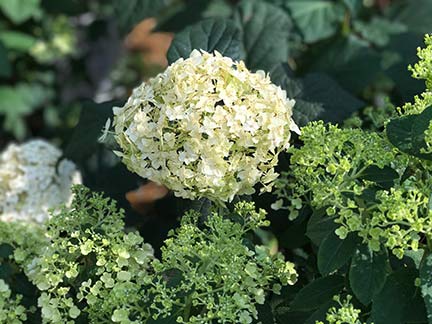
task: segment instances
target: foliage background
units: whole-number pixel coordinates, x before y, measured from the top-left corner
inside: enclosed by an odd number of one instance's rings
[[[187,208],[206,210],[206,201],[190,203],[174,197],[163,189],[155,186],[127,171],[111,151],[114,144],[99,144],[98,138],[107,118],[111,116],[113,106],[122,104],[134,86],[158,72],[179,57],[187,56],[193,48],[219,51],[236,59],[243,59],[251,70],[262,69],[270,73],[273,81],[285,89],[290,97],[297,99],[295,118],[301,127],[309,121],[319,119],[339,123],[352,116],[351,122],[381,129],[380,114],[387,114],[387,100],[399,107],[424,89],[423,82],[411,78],[407,66],[416,61],[416,48],[422,44],[424,34],[432,32],[432,2],[428,0],[249,0],[238,1],[218,0],[88,0],[0,0],[0,149],[11,142],[40,137],[54,141],[63,148],[66,156],[78,164],[83,172],[85,184],[94,190],[103,191],[117,200],[126,211],[128,225],[138,227],[145,239],[155,247],[160,247],[169,229],[177,226],[179,218]],[[274,199],[269,194],[252,198],[269,212],[273,230],[262,233],[262,238],[269,245],[279,248],[311,275],[316,272],[316,246],[310,232],[306,232],[306,217],[290,222],[285,212],[271,211],[270,206]],[[311,313],[327,311],[332,296],[343,286],[343,278],[334,275],[320,281],[315,290],[293,305],[309,304],[308,309],[291,307],[289,312],[283,312],[284,302],[279,303],[280,323],[307,323]],[[297,286],[284,292],[285,301],[296,294]],[[279,169],[286,169],[288,158],[281,155]],[[324,296],[314,301],[316,291],[326,290]],[[309,254],[305,257],[294,252],[301,248]]]

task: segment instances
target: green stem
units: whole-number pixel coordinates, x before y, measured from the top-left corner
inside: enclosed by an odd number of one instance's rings
[[[185,306],[183,314],[183,321],[187,322],[189,320],[192,304],[191,296],[188,296],[185,303]]]

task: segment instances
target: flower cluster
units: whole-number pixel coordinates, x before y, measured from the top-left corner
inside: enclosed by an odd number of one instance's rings
[[[21,295],[12,296],[12,292],[9,287],[4,280],[0,279],[0,323],[17,324],[24,323],[27,319],[27,311],[25,307],[21,305],[21,301],[22,297]]]
[[[40,251],[46,243],[43,229],[36,224],[29,224],[21,222],[0,222],[0,269],[2,269],[0,283],[0,323],[21,323],[29,319],[29,315],[35,312],[36,308],[35,300],[38,295],[37,289],[26,279],[27,266]],[[26,296],[21,295],[24,291]],[[20,283],[18,288],[16,282]],[[18,291],[13,290],[17,288]]]
[[[419,79],[424,79],[426,82],[426,87],[428,90],[432,90],[432,35],[426,35],[425,40],[426,48],[418,48],[417,52],[417,56],[421,59],[412,67],[411,65],[409,68],[412,72],[412,77]]]
[[[291,150],[291,169],[276,182],[275,193],[279,199],[272,208],[288,208],[291,218],[296,218],[302,206],[309,203],[316,209],[324,209],[328,217],[332,217],[339,226],[335,233],[343,240],[350,232],[356,232],[369,246],[374,251],[378,251],[382,243],[397,256],[402,257],[407,249],[417,249],[422,235],[428,234],[432,229],[432,213],[428,206],[432,181],[424,177],[420,168],[415,168],[402,178],[410,163],[409,156],[397,152],[380,134],[348,129],[344,130],[332,125],[325,125],[321,122],[315,122],[303,128],[301,138],[304,144],[301,148]],[[387,181],[383,180],[383,174],[391,178]]]
[[[154,317],[176,316],[179,323],[212,323],[214,319],[221,323],[250,323],[257,318],[256,304],[263,304],[268,291],[279,292],[282,285],[294,284],[297,278],[297,274],[292,263],[286,262],[281,254],[271,255],[268,247],[245,244],[245,234],[262,226],[268,226],[264,210],[256,211],[253,203],[240,202],[236,206],[233,214],[227,217],[214,213],[207,218],[202,226],[198,225],[200,216],[195,212],[191,212],[183,217],[180,228],[171,234],[170,238],[165,241],[165,245],[162,249],[162,261],[154,260],[153,265],[156,273],[152,291],[154,295],[151,307],[156,310]]]
[[[274,170],[280,151],[289,147],[290,131],[298,129],[291,117],[294,100],[287,99],[285,91],[271,83],[269,76],[260,71],[253,73],[247,70],[243,62],[236,62],[217,53],[211,54],[194,50],[188,59],[180,59],[154,78],[136,88],[123,108],[114,108],[114,121],[115,137],[122,150],[119,154],[129,169],[143,177],[162,184],[173,190],[177,196],[192,199],[203,197],[219,202],[231,201],[235,195],[254,193],[254,185],[260,182],[269,190],[270,184],[277,176]]]
[[[420,60],[413,66],[408,67],[411,71],[414,78],[421,79],[425,79],[426,89],[423,93],[419,95],[414,97],[414,103],[406,103],[403,107],[399,108],[399,111],[404,114],[417,114],[422,112],[423,110],[432,105],[432,35],[426,35],[425,40],[426,48],[418,48],[417,53]]]
[[[81,315],[93,323],[101,323],[116,322],[124,324],[145,322],[147,315],[146,308],[138,307],[147,300],[146,293],[141,286],[148,281],[148,269],[154,253],[150,245],[143,243],[143,238],[136,233],[124,233],[123,212],[116,209],[116,203],[98,194],[93,194],[86,188],[79,186],[73,189],[75,196],[70,209],[64,208],[49,220],[47,236],[51,241],[29,267],[29,276],[42,292],[38,302],[41,309],[44,323],[74,323]]]
[[[361,311],[353,306],[351,302],[352,296],[348,295],[344,300],[338,295],[332,299],[339,305],[336,307],[331,307],[328,311],[326,315],[326,320],[328,324],[364,324],[359,318]],[[324,324],[324,322],[320,321],[316,321],[316,324]]]
[[[70,187],[73,184],[81,182],[81,177],[75,166],[71,161],[64,159],[60,160],[62,154],[60,150],[48,143],[42,140],[33,140],[21,145],[11,144],[0,156],[0,221],[5,221],[22,220],[28,222],[32,222],[43,223],[48,217],[48,210],[69,201],[71,197]]]

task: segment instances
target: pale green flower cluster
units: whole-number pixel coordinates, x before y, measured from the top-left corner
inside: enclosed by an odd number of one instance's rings
[[[425,40],[426,48],[417,48],[417,54],[420,60],[413,66],[408,67],[411,71],[414,78],[421,79],[425,79],[426,89],[423,93],[419,95],[414,97],[414,103],[408,103],[399,109],[401,113],[406,114],[417,114],[422,112],[423,110],[432,105],[432,35],[426,35]]]
[[[58,148],[43,140],[32,140],[20,145],[11,144],[0,155],[0,221],[18,221],[42,223],[49,217],[48,210],[71,200],[70,186],[81,182],[81,177],[74,163],[66,159],[61,159],[62,153]]]
[[[15,324],[19,324],[24,323],[27,319],[27,311],[25,307],[21,305],[21,301],[22,297],[21,295],[12,296],[12,292],[9,287],[4,280],[0,279],[0,323]]]
[[[144,244],[141,236],[137,233],[124,233],[123,211],[118,211],[115,203],[99,194],[93,194],[83,187],[74,187],[75,198],[70,209],[64,209],[50,219],[47,234],[50,241],[39,257],[32,262],[28,275],[42,292],[38,302],[44,323],[73,323],[83,314],[92,323],[103,323],[116,322],[124,324],[145,322],[148,311],[139,307],[147,298],[141,285],[148,280],[149,263],[153,258],[153,251],[150,245]]]
[[[432,35],[425,35],[425,39],[424,39],[426,47],[417,49],[417,55],[420,60],[412,67],[411,65],[409,68],[412,72],[412,77],[419,79],[424,79],[426,82],[426,87],[428,90],[432,90]]]
[[[165,185],[178,196],[191,199],[205,197],[217,202],[231,201],[235,195],[254,193],[254,185],[261,182],[264,186],[264,190],[270,190],[270,184],[277,176],[273,168],[277,164],[279,152],[289,147],[290,131],[298,129],[291,117],[294,101],[287,98],[285,91],[271,83],[269,76],[261,71],[254,73],[248,71],[243,62],[237,62],[216,52],[211,54],[194,50],[188,59],[180,59],[167,68],[164,72],[135,89],[123,108],[114,108],[114,119],[115,137],[122,150],[119,154],[129,169],[143,177]]]
[[[294,284],[297,278],[297,274],[292,263],[286,262],[281,254],[271,255],[267,247],[244,243],[245,234],[263,226],[268,226],[264,210],[256,211],[253,203],[237,203],[234,212],[230,215],[224,216],[216,213],[209,215],[203,224],[199,226],[199,214],[192,212],[183,217],[180,228],[170,233],[171,237],[165,241],[165,245],[162,250],[162,261],[155,260],[153,264],[156,274],[156,279],[153,283],[154,298],[151,307],[156,310],[154,318],[176,315],[178,323],[212,323],[216,321],[220,323],[250,323],[257,318],[256,304],[263,304],[267,293],[271,291],[278,294],[282,285]]]
[[[429,208],[429,198],[432,181],[425,177],[421,169],[415,166],[401,182],[401,177],[411,163],[407,155],[398,153],[382,135],[377,133],[368,133],[361,130],[340,129],[332,125],[325,125],[321,122],[314,122],[303,128],[301,138],[304,144],[301,148],[291,150],[291,168],[277,180],[275,193],[279,199],[272,207],[288,209],[291,219],[296,218],[301,208],[310,203],[315,209],[324,209],[328,217],[332,218],[339,226],[335,233],[342,239],[346,238],[348,233],[355,232],[366,242],[373,251],[378,251],[382,243],[401,259],[407,249],[417,250],[422,235],[429,235],[432,230],[432,213]],[[382,183],[383,175],[396,173],[394,182]]]
[[[425,135],[424,140],[426,144],[426,147],[420,149],[421,153],[429,154],[432,153],[432,121],[430,121],[427,129],[425,130],[424,135]]]
[[[326,321],[325,323],[321,321],[316,321],[316,324],[366,324],[359,319],[361,311],[353,306],[351,302],[352,296],[348,295],[343,299],[338,295],[332,299],[339,305],[336,307],[331,307],[328,311],[326,315]]]
[[[25,276],[28,264],[39,254],[46,242],[45,234],[43,228],[35,224],[30,224],[19,222],[0,222],[0,267],[2,270],[2,275],[3,279],[0,279],[0,323],[20,323],[25,322],[28,318],[28,314],[34,313],[36,309],[36,305],[26,305],[27,308],[22,305],[23,296],[13,291],[9,285],[12,284],[12,289],[16,284],[19,280],[21,289],[26,286],[27,290],[33,288],[33,292],[37,293],[36,287],[30,287],[30,283],[24,281],[23,276]]]

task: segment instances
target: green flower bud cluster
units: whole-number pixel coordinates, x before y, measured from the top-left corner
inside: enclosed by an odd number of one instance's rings
[[[404,114],[417,114],[422,112],[426,108],[432,105],[432,35],[426,35],[425,40],[426,48],[417,48],[417,55],[420,60],[413,66],[409,67],[413,77],[419,79],[425,79],[426,89],[423,93],[419,95],[414,97],[414,103],[408,103],[399,109],[400,112]]]
[[[417,79],[424,79],[426,83],[426,87],[428,90],[432,90],[432,35],[425,35],[425,39],[424,39],[426,47],[417,49],[417,55],[420,60],[413,66],[408,67],[412,71],[412,76]]]
[[[432,231],[431,213],[428,207],[431,182],[419,168],[415,168],[411,175],[402,181],[401,177],[410,163],[409,156],[397,152],[380,133],[368,133],[361,130],[340,129],[332,125],[325,125],[321,122],[314,122],[303,128],[301,138],[304,144],[301,148],[291,149],[291,168],[276,183],[275,193],[279,199],[272,207],[276,208],[287,208],[293,220],[303,206],[308,204],[317,209],[324,209],[327,215],[340,225],[335,233],[343,240],[349,233],[356,232],[373,251],[379,251],[382,243],[401,259],[407,249],[417,250],[421,237]],[[381,182],[383,172],[397,173],[395,181],[389,186]]]
[[[38,290],[26,278],[31,261],[38,255],[47,241],[44,235],[44,230],[41,226],[34,223],[20,222],[4,222],[0,221],[0,267],[1,271],[0,288],[0,323],[21,323],[21,321],[25,321],[30,313],[35,313],[36,309],[36,304],[35,300],[39,294]],[[26,291],[26,297],[17,292]],[[19,290],[15,291],[17,281],[19,284]]]
[[[336,307],[331,307],[328,311],[326,315],[326,321],[325,323],[321,321],[316,321],[316,324],[360,324],[366,324],[359,319],[361,311],[353,306],[351,302],[353,296],[347,295],[344,299],[337,295],[332,299],[339,305]]]
[[[254,203],[241,202],[236,205],[233,214],[225,216],[215,213],[209,216],[201,226],[199,222],[199,214],[191,211],[183,217],[180,228],[171,232],[162,249],[162,260],[152,262],[156,273],[152,291],[155,297],[151,306],[155,311],[154,318],[170,316],[175,316],[178,323],[211,323],[215,321],[222,323],[250,323],[257,318],[256,304],[263,304],[268,292],[278,293],[282,285],[294,284],[297,278],[297,274],[292,263],[286,262],[281,254],[272,255],[267,247],[247,244],[244,239],[246,234],[262,226],[269,226],[264,210],[255,211]]]
[[[80,186],[74,188],[75,198],[70,209],[64,208],[49,220],[47,235],[50,241],[41,254],[31,265],[29,276],[42,292],[38,302],[44,323],[75,323],[75,318],[93,323],[144,323],[147,317],[146,309],[141,307],[147,298],[142,288],[143,283],[149,280],[148,270],[150,262],[153,258],[153,251],[150,245],[144,244],[141,236],[137,233],[124,233],[123,210],[117,210],[115,202],[105,198],[100,194],[92,193],[86,188]]]
[[[24,323],[27,319],[27,311],[25,307],[21,305],[22,296],[20,295],[12,296],[12,292],[8,284],[2,279],[0,279],[0,323],[17,324]]]

